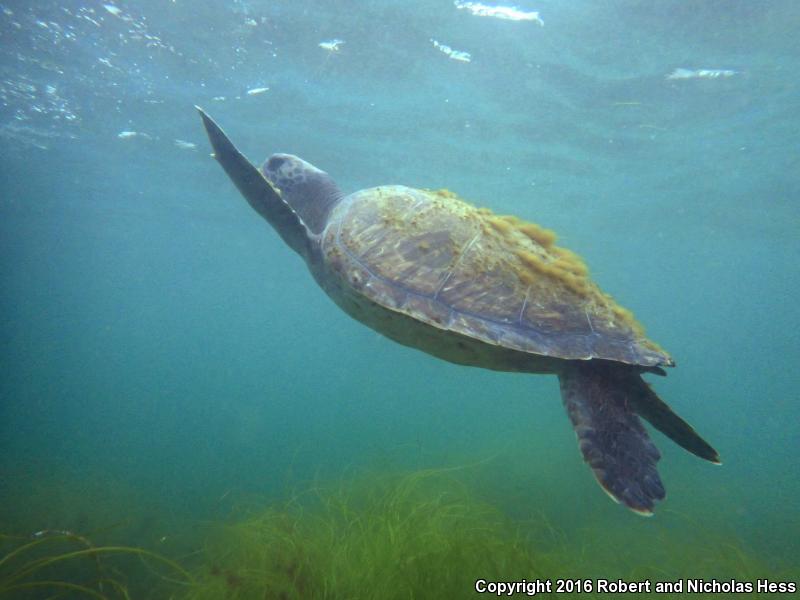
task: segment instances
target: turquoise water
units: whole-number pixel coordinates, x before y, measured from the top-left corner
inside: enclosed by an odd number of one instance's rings
[[[797,576],[800,532],[796,364],[800,358],[800,215],[797,8],[796,2],[519,1],[519,10],[538,11],[543,24],[476,16],[448,1],[143,2],[3,2],[0,17],[0,349],[0,523],[5,531],[24,536],[42,529],[96,530],[136,506],[150,519],[129,541],[139,545],[216,517],[232,494],[282,499],[288,487],[312,480],[334,481],[357,469],[402,470],[480,463],[475,491],[519,525],[542,516],[574,545],[613,546],[623,554],[653,531],[722,533],[771,568]],[[583,255],[600,285],[636,314],[679,365],[656,384],[659,393],[721,452],[722,468],[697,460],[655,432],[668,497],[646,523],[607,500],[582,462],[553,377],[501,374],[451,365],[390,342],[344,315],[317,287],[301,261],[245,203],[212,159],[194,104],[208,110],[255,163],[275,151],[298,154],[329,172],[346,192],[385,183],[448,189],[499,213],[513,213],[558,231],[561,244]],[[471,62],[453,60],[430,40],[470,54]],[[658,558],[641,554],[625,560],[626,568],[652,564]],[[318,45],[339,39],[336,52]],[[679,68],[692,76],[669,78]]]

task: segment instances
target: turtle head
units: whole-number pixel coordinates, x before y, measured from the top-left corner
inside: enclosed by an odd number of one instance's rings
[[[298,157],[290,154],[272,154],[261,167],[262,174],[279,190],[284,201],[293,209],[312,232],[318,234],[324,229],[331,210],[343,195],[330,175]]]

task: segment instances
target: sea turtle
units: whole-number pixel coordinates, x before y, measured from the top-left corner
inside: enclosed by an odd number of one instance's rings
[[[647,372],[664,375],[663,367],[675,366],[671,356],[648,338],[633,316],[590,280],[585,264],[574,253],[555,245],[555,234],[536,225],[473,206],[446,190],[432,191],[391,184],[344,194],[328,174],[293,154],[272,154],[258,170],[235,147],[219,126],[198,107],[216,159],[248,202],[306,262],[317,283],[347,314],[391,339],[454,363],[496,370],[555,374],[559,378],[562,397],[584,458],[600,485],[612,498],[640,514],[651,515],[656,502],[666,495],[655,464],[661,457],[638,417],[642,417],[678,444],[700,457],[719,464],[718,453],[656,395],[640,375]]]

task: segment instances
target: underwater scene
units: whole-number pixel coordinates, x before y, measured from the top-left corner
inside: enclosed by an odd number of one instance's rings
[[[0,598],[261,599],[362,599],[509,597],[791,597],[800,581],[800,411],[797,366],[800,361],[800,4],[794,1],[554,0],[0,0]]]

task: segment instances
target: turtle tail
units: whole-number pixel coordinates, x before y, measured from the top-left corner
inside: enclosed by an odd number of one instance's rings
[[[637,415],[641,415],[654,426],[687,450],[710,461],[719,463],[718,453],[663,402],[642,379],[639,371],[626,365],[594,361],[570,361],[559,375],[562,398],[576,433],[582,454],[600,485],[611,497],[639,514],[651,515],[656,502],[665,498],[665,490],[656,467],[660,455]]]

